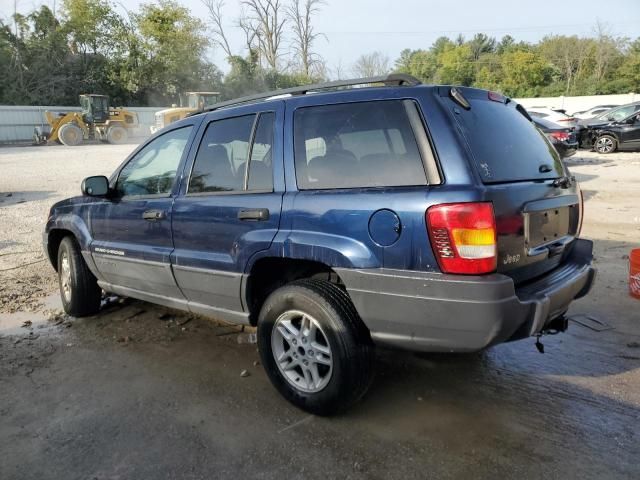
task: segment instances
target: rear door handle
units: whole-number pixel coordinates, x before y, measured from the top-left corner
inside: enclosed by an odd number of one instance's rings
[[[240,210],[237,215],[239,220],[254,221],[264,221],[269,219],[269,210],[266,208],[259,209],[252,209]]]
[[[143,212],[142,218],[148,221],[157,221],[166,218],[166,212],[161,210],[148,210]]]

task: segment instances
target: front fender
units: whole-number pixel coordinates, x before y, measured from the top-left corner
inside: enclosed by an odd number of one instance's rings
[[[43,248],[52,266],[57,270],[57,248],[60,242],[67,232],[71,233],[75,238],[86,261],[91,271],[97,276],[98,272],[93,262],[90,252],[90,246],[92,239],[89,229],[85,221],[81,216],[74,212],[57,213],[48,219],[43,234]]]

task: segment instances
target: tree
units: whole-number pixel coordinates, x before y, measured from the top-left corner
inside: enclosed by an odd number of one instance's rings
[[[305,76],[310,77],[314,68],[322,63],[320,58],[313,50],[313,44],[322,34],[315,31],[312,24],[312,18],[320,9],[324,2],[323,0],[292,0],[287,10],[287,15],[292,26],[293,40],[293,50],[298,58],[301,66],[301,71]]]
[[[471,85],[474,80],[474,66],[471,48],[467,43],[459,46],[450,47],[441,53],[438,57],[439,68],[437,72],[437,81],[444,84]]]
[[[284,11],[284,6],[281,0],[243,0],[241,4],[248,9],[246,26],[255,33],[260,54],[261,60],[265,61],[267,67],[273,70],[278,70],[278,63],[282,55],[283,33],[284,26],[286,22],[286,14]]]
[[[223,27],[223,18],[222,9],[224,5],[224,0],[202,0],[202,2],[209,11],[209,16],[212,22],[211,30],[213,34],[213,42],[220,47],[225,53],[228,59],[232,57],[233,53]]]
[[[136,24],[140,35],[144,61],[140,66],[142,75],[140,88],[144,90],[150,100],[166,103],[167,99],[175,99],[180,93],[190,89],[197,89],[215,80],[217,70],[204,60],[208,41],[206,36],[204,23],[191,15],[188,9],[171,0],[160,0],[158,4],[144,4],[136,18]]]
[[[618,70],[618,74],[622,84],[615,90],[620,91],[624,88],[626,92],[640,92],[640,36],[630,45],[626,60],[621,65]]]
[[[483,33],[479,33],[474,36],[472,40],[468,42],[470,47],[473,60],[478,61],[481,55],[487,53],[491,53],[495,50],[496,44],[495,38],[489,37]]]
[[[396,71],[409,74],[419,79],[424,82],[433,82],[438,68],[437,57],[431,51],[421,50],[411,51],[407,49],[401,52],[401,57],[396,62]]]
[[[560,78],[565,84],[564,94],[567,95],[574,93],[574,85],[583,72],[591,46],[589,39],[582,39],[574,35],[570,37],[566,36],[546,36],[540,43],[538,47],[540,53],[547,61],[555,66],[560,73]]]
[[[357,59],[352,68],[354,75],[358,77],[369,77],[387,74],[390,70],[390,61],[388,57],[381,52],[378,51],[367,54],[363,54]]]
[[[539,87],[550,83],[551,71],[544,59],[538,53],[516,50],[505,53],[501,58],[503,77],[500,83],[501,88],[507,95],[519,97],[536,96],[539,92]]]

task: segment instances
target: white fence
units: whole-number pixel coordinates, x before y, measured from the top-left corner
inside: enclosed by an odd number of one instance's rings
[[[0,105],[0,143],[19,143],[31,140],[36,126],[43,126],[47,124],[44,115],[44,111],[59,112],[80,111],[80,107],[42,106],[6,106]],[[163,108],[143,107],[124,107],[128,110],[137,113],[140,124],[139,135],[147,137],[150,133],[150,128],[155,122],[154,114]]]
[[[637,101],[640,101],[640,94],[632,93],[627,94],[609,95],[581,96],[565,97],[566,96],[554,97],[524,98],[514,99],[526,108],[539,107],[545,107],[557,109],[564,109],[570,114],[575,112],[587,110],[599,105],[621,105]]]

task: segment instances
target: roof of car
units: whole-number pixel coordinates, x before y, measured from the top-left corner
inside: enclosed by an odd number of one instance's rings
[[[335,93],[339,91],[346,91],[346,87],[377,87],[375,88],[386,87],[414,86],[421,85],[421,81],[412,76],[404,74],[389,74],[389,75],[343,80],[307,85],[272,91],[251,95],[217,103],[193,114],[196,115],[231,107],[252,104],[261,101],[290,98],[313,93]]]

